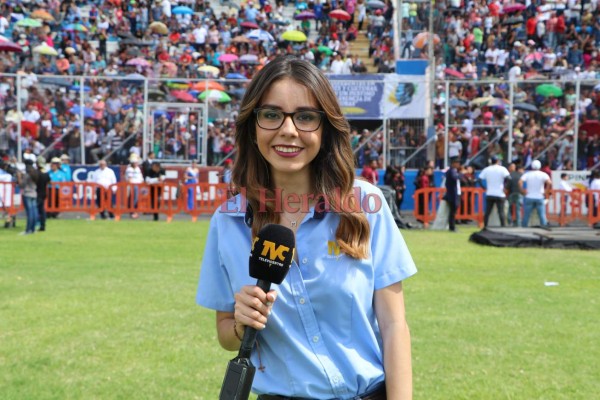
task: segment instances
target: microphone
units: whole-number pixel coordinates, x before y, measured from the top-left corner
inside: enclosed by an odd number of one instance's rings
[[[281,225],[273,224],[268,224],[261,229],[253,240],[249,261],[249,270],[250,276],[257,279],[257,284],[265,293],[269,291],[272,283],[279,284],[284,280],[291,266],[295,250],[295,237],[292,230]],[[250,327],[246,327],[240,348],[237,357],[229,361],[227,369],[221,389],[219,400],[248,400],[255,372],[255,368],[250,361],[250,355],[258,333],[256,329]]]

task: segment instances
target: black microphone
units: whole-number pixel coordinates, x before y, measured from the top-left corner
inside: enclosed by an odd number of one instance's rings
[[[249,262],[249,268],[250,276],[257,279],[257,284],[264,292],[268,292],[272,283],[279,284],[284,280],[291,266],[295,250],[295,237],[292,230],[281,225],[269,224],[261,228],[253,242]],[[220,393],[219,400],[248,400],[256,368],[250,363],[250,355],[258,333],[256,329],[250,327],[246,327],[238,355],[229,362]]]

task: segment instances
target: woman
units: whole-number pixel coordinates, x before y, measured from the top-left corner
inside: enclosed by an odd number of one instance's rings
[[[137,219],[139,216],[137,212],[138,207],[139,187],[140,184],[144,183],[144,179],[143,174],[139,166],[140,162],[140,157],[135,153],[131,153],[129,159],[130,164],[127,167],[125,171],[125,180],[128,184],[128,192],[129,206],[132,210],[131,214],[130,214],[133,219]]]
[[[242,192],[213,215],[202,266],[197,298],[199,305],[216,310],[217,333],[221,347],[231,351],[238,350],[246,326],[259,330],[258,341],[250,359],[259,369],[254,377],[253,390],[260,400],[279,399],[283,396],[317,399],[387,398],[408,400],[412,395],[412,380],[409,331],[405,318],[402,281],[417,271],[381,192],[369,183],[355,179],[349,127],[329,82],[311,62],[282,56],[267,64],[252,80],[244,97],[236,124],[237,155],[232,174],[232,184]],[[248,275],[247,267],[238,262],[250,252],[252,238],[267,223],[281,224],[293,230],[296,236],[295,258],[287,278],[274,290],[264,293]],[[371,210],[366,197],[381,206]]]

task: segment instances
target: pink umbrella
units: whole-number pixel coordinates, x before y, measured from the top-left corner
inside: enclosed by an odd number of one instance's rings
[[[297,20],[304,20],[315,19],[315,15],[313,12],[309,11],[302,11],[294,16],[294,19]]]
[[[22,47],[15,43],[8,41],[0,41],[0,52],[12,52],[19,53],[23,51]]]
[[[541,52],[536,52],[530,54],[525,57],[524,61],[530,63],[535,61],[539,62],[541,61],[543,57],[543,53]]]
[[[508,4],[504,6],[502,10],[504,14],[505,13],[512,13],[522,11],[526,9],[526,6],[523,4],[518,3],[516,4]]]
[[[463,79],[465,78],[465,75],[462,73],[456,70],[449,68],[445,68],[444,70],[445,74],[456,78]]]
[[[218,58],[219,61],[222,62],[228,63],[229,62],[237,61],[239,57],[237,55],[228,53],[227,53],[220,55]]]
[[[341,9],[335,9],[328,14],[332,18],[344,21],[348,21],[352,18],[351,17],[349,13]]]
[[[242,28],[257,29],[260,27],[255,23],[250,21],[245,21],[240,24]]]
[[[145,59],[139,57],[128,60],[126,63],[126,65],[137,66],[144,67],[148,67],[152,65],[150,62]]]
[[[197,99],[191,94],[185,91],[181,90],[174,90],[170,92],[170,95],[176,99],[185,102],[196,103]]]

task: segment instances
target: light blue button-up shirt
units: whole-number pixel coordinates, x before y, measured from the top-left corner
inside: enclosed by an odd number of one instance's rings
[[[260,394],[274,394],[312,399],[348,399],[365,392],[384,380],[381,337],[374,309],[374,291],[401,281],[416,273],[416,267],[382,194],[376,187],[358,179],[354,185],[359,188],[362,196],[378,196],[381,207],[378,211],[366,213],[371,229],[370,255],[368,259],[356,260],[340,252],[335,236],[340,217],[334,213],[319,213],[312,209],[302,222],[296,233],[296,249],[299,263],[294,262],[282,285],[272,285],[279,293],[266,327],[258,336],[261,358],[264,371],[257,370],[253,384],[253,392]],[[251,232],[245,221],[245,199],[238,196],[216,211],[212,218],[205,250],[196,300],[199,305],[219,311],[234,312],[234,294],[245,285],[255,285],[257,281],[249,276],[248,263],[251,246]],[[255,346],[251,359],[253,365],[260,366]],[[371,207],[376,203],[371,199]]]

